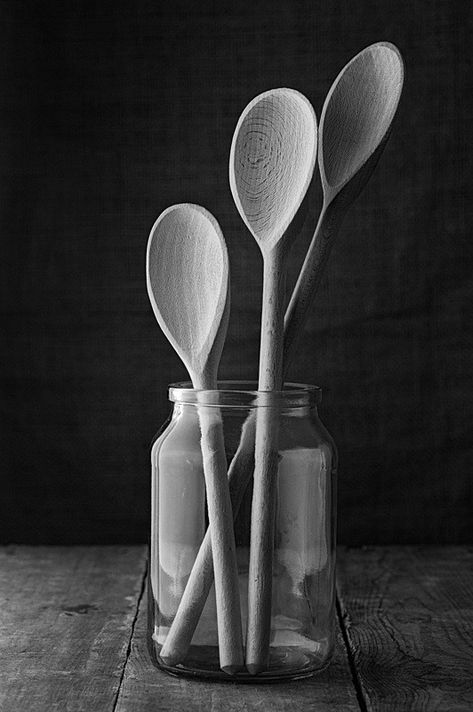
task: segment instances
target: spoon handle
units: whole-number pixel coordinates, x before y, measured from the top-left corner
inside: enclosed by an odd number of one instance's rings
[[[220,413],[213,407],[199,405],[198,409],[201,432],[201,446],[207,494],[207,502],[215,582],[220,668],[231,675],[243,667],[243,645],[236,551],[233,525],[232,508],[227,477],[227,466],[224,441],[223,424]]]
[[[271,397],[271,392],[282,388],[282,376],[285,279],[283,264],[283,250],[276,248],[264,255],[264,269],[259,380],[258,390],[269,392],[259,394],[259,406],[256,416],[254,485],[252,502],[248,598],[248,610],[246,660],[246,667],[252,675],[267,669],[271,626],[271,611],[276,485],[278,453],[279,419],[277,405]]]
[[[243,667],[243,646],[238,578],[231,500],[230,496],[224,442],[223,425],[220,414],[215,408],[198,405],[198,414],[201,433],[201,447],[206,488],[209,526],[200,548],[175,616],[160,653],[161,659],[168,665],[176,665],[184,660],[215,574],[215,586],[220,668],[231,675]]]
[[[205,534],[174,618],[161,651],[160,656],[167,665],[176,665],[184,659],[191,643],[192,637],[200,618],[214,580],[214,569],[212,555],[212,545],[209,526]],[[228,479],[234,519],[237,515],[247,487],[252,476],[254,467],[255,419],[254,412],[251,412],[243,425],[239,446],[231,462],[228,473]]]
[[[336,234],[345,214],[346,207],[332,204],[323,207],[312,239],[287,308],[284,320],[284,374],[286,373],[299,338],[303,331],[306,320],[322,278],[324,271]]]

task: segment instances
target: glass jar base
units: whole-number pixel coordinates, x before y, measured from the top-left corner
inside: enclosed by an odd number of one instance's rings
[[[154,649],[150,650],[152,661],[157,668],[173,676],[215,681],[247,684],[256,683],[272,683],[307,678],[322,672],[328,665],[331,659],[331,653],[327,654],[322,657],[311,652],[307,652],[288,646],[270,647],[270,658],[268,670],[257,675],[242,671],[232,675],[227,674],[220,669],[218,659],[218,648],[214,646],[191,646],[185,662],[174,666],[166,665],[159,657],[160,646],[152,645]]]

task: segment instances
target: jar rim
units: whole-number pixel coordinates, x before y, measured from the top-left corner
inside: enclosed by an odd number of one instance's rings
[[[177,382],[169,384],[169,400],[176,403],[189,404],[197,404],[213,406],[240,408],[250,408],[279,405],[284,408],[292,408],[314,406],[321,402],[322,392],[320,387],[309,384],[290,382],[284,384],[283,390],[277,391],[258,391],[256,381],[232,380],[223,380],[218,382],[218,388],[213,390],[208,389],[194,389],[190,381]]]

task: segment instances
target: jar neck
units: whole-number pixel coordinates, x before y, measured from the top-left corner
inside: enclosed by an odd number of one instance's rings
[[[233,408],[248,411],[255,409],[270,407],[291,415],[306,415],[310,412],[316,412],[317,406],[320,402],[322,393],[320,387],[298,383],[286,383],[282,391],[257,391],[257,382],[237,381],[221,381],[216,390],[200,390],[192,388],[192,384],[187,382],[171,384],[169,388],[169,399],[177,405],[199,406],[205,406],[229,409]]]

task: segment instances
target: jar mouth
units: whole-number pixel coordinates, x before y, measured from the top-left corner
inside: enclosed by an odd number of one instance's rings
[[[224,380],[218,382],[218,388],[214,390],[193,389],[191,381],[173,383],[169,385],[169,401],[177,403],[239,408],[250,408],[276,406],[287,408],[292,408],[314,406],[321,402],[322,394],[321,388],[310,384],[287,382],[281,391],[259,391],[257,381]]]

